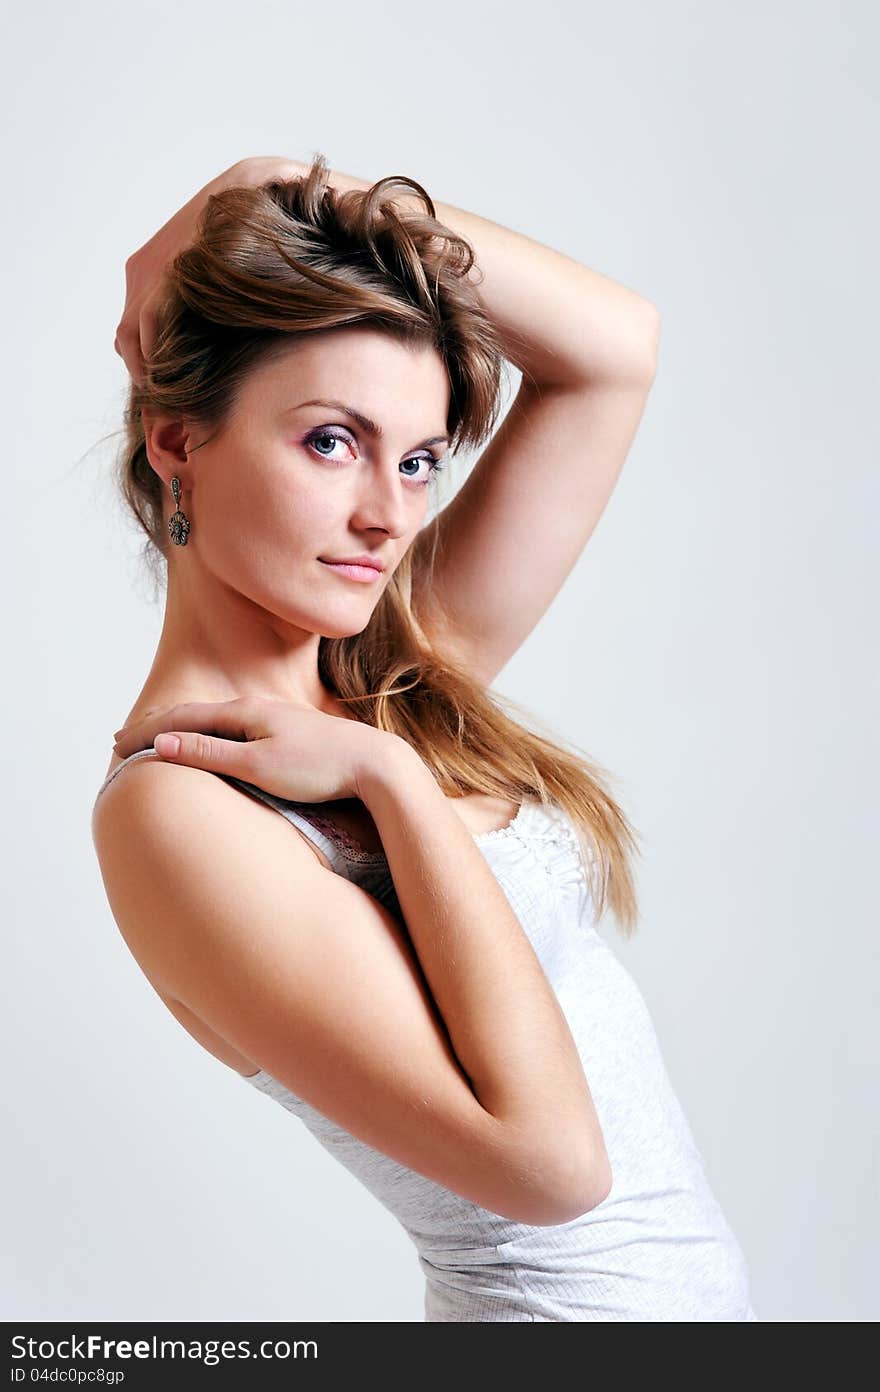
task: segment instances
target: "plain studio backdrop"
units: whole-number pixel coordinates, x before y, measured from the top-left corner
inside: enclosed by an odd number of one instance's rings
[[[436,198],[517,229],[628,285],[656,303],[663,319],[658,372],[637,437],[604,517],[551,609],[495,682],[495,689],[604,765],[643,840],[637,876],[643,919],[632,943],[600,926],[642,989],[713,1187],[748,1260],[755,1307],[761,1321],[865,1321],[877,1319],[878,1172],[877,619],[878,439],[878,9],[866,3],[399,4],[338,3],[323,21],[313,3],[157,3],[147,9],[91,3],[10,11],[2,63],[6,578],[5,791],[7,1141],[3,1149],[4,1319],[422,1321],[424,1282],[414,1249],[393,1218],[289,1114],[237,1079],[189,1038],[153,993],[114,926],[90,839],[90,811],[113,740],[148,672],[163,615],[139,561],[140,537],[115,494],[110,473],[128,378],[112,344],[123,303],[125,259],[206,182],[245,155],[326,156],[331,168],[372,180],[397,172],[416,178]],[[473,458],[443,476],[441,501],[459,487]],[[571,471],[590,467],[572,440]]]

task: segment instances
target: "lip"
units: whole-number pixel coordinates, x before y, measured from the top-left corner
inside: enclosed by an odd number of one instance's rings
[[[380,567],[372,563],[368,564],[363,564],[348,562],[335,562],[325,561],[319,558],[323,564],[340,575],[355,581],[371,583],[375,582],[382,572]]]
[[[351,557],[341,558],[319,558],[324,564],[343,565],[362,567],[371,567],[381,572],[385,570],[385,563],[376,556],[365,552]]]

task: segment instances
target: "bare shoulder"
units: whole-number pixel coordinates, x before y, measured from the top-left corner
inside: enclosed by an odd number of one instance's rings
[[[206,804],[214,805],[213,817],[231,819],[233,834],[245,840],[284,837],[283,854],[297,855],[296,843],[301,840],[305,854],[314,858],[327,869],[332,869],[324,853],[295,826],[283,823],[277,812],[255,796],[215,775],[170,764],[157,757],[154,751],[144,751],[143,755],[127,760],[113,754],[93,808],[92,833],[108,899],[121,932],[153,990],[185,1031],[213,1057],[243,1077],[258,1071],[256,1063],[238,1050],[172,994],[149,952],[135,950],[130,928],[127,935],[123,925],[131,919],[125,904],[133,886],[126,845],[134,834],[136,841],[148,835],[152,817],[167,817],[163,809],[171,799],[184,822],[198,836],[199,817],[204,814]],[[132,814],[144,813],[144,823],[139,830]],[[189,801],[194,790],[198,793],[198,804]],[[145,787],[152,802],[144,804]],[[136,772],[150,768],[154,772]]]
[[[559,1223],[559,1195],[536,1166],[536,1156],[482,1107],[458,1061],[404,924],[363,888],[320,864],[310,845],[282,815],[213,774],[153,758],[134,761],[106,786],[93,811],[93,836],[112,913],[131,952],[157,990],[179,1002],[244,1059],[252,1060],[315,1109],[365,1144],[492,1211],[525,1222]]]
[[[256,833],[261,840],[265,836],[283,846],[286,853],[291,846],[300,847],[300,853],[327,868],[331,868],[323,853],[300,831],[257,797],[217,774],[164,760],[149,749],[143,756],[125,761],[114,754],[93,808],[92,823],[93,842],[103,870],[103,855],[113,855],[114,848],[121,848],[123,823],[140,816],[148,820],[169,814],[180,818],[190,835],[199,835],[201,816],[210,811],[212,825],[219,819],[230,820],[237,835]]]
[[[92,810],[92,838],[111,910],[127,945],[159,995],[186,1003],[173,978],[175,941],[169,927],[179,914],[209,916],[219,896],[232,893],[239,909],[241,923],[246,925],[248,896],[253,902],[261,876],[290,889],[301,883],[307,893],[313,889],[308,872],[317,871],[331,877],[331,869],[322,852],[276,810],[216,773],[169,762],[145,752],[145,757],[114,761]],[[156,901],[166,895],[163,911]]]

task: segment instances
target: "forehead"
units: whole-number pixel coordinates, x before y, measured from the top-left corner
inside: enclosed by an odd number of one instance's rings
[[[242,399],[255,406],[284,410],[304,401],[318,398],[347,403],[380,426],[384,433],[443,433],[450,400],[450,381],[440,353],[431,346],[409,346],[375,330],[345,328],[306,334],[271,360],[258,367],[247,384]],[[320,414],[320,407],[308,408]]]

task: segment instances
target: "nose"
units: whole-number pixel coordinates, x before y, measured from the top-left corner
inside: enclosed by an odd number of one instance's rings
[[[379,529],[394,537],[401,537],[412,524],[413,490],[408,490],[396,464],[377,460],[374,467],[364,471],[363,482],[356,501],[354,523],[358,530]]]

